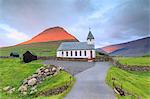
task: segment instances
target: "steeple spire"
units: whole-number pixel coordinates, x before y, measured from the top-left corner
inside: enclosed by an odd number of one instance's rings
[[[91,28],[89,28],[89,32],[87,38],[87,44],[89,44],[92,45],[90,44],[94,45],[94,36],[92,35]]]
[[[94,39],[94,36],[92,35],[91,28],[89,28],[89,33],[87,39],[87,40],[90,39]]]

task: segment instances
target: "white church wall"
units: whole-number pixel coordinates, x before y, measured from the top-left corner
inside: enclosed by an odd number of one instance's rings
[[[91,56],[90,53],[91,55],[91,50],[77,50],[72,50],[72,57],[71,55],[71,51],[67,51],[63,51],[63,55],[62,56],[62,51],[57,51],[57,57],[61,57],[72,58],[89,58],[90,60]],[[95,58],[96,54],[95,56],[95,50],[92,50],[92,58]],[[77,56],[76,57],[75,52],[77,52]],[[67,57],[67,53],[65,52],[68,52],[68,56]],[[80,51],[81,51],[81,57],[80,55]],[[86,51],[86,55],[85,56],[85,51]]]
[[[57,51],[57,55],[55,56],[59,57],[62,57],[62,51]]]

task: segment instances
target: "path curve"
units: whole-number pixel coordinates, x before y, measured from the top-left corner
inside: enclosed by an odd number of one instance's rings
[[[105,62],[97,62],[94,67],[91,68],[80,73],[76,75],[75,76],[77,80],[74,86],[70,92],[65,98],[66,99],[115,99],[115,96],[113,90],[110,88],[108,86],[105,82],[105,79],[107,71],[109,68],[110,64]]]
[[[84,62],[74,62],[56,61],[52,61],[48,60],[50,61],[45,61],[44,64],[51,64],[61,66],[65,68],[68,72],[72,73],[74,72],[75,74],[76,82],[72,89],[65,98],[66,99],[115,99],[115,96],[113,90],[105,83],[105,79],[108,68],[109,70],[110,64],[107,62],[90,62],[92,63]],[[67,68],[70,67],[69,69]]]

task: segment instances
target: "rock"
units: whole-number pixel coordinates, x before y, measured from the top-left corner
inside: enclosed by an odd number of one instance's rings
[[[44,68],[45,67],[41,67],[40,70],[43,70]]]
[[[37,92],[36,88],[35,90],[33,90],[29,93],[31,94],[35,94],[33,93]]]
[[[38,75],[39,74],[34,74],[33,73],[32,78],[36,78]]]
[[[12,94],[14,92],[10,90],[8,91],[7,92],[7,93]]]
[[[27,84],[25,85],[21,85],[23,86],[19,87],[18,91],[24,92],[28,90],[27,89],[28,85]]]
[[[27,95],[27,92],[24,92],[21,94],[26,95]]]
[[[36,70],[36,73],[40,72],[40,68]]]
[[[35,86],[31,88],[32,92],[34,89],[35,91],[37,87]]]
[[[56,72],[56,68],[54,66],[52,69],[52,72]]]
[[[63,68],[59,66],[58,69],[59,70],[63,70]]]
[[[27,84],[28,80],[26,79],[25,79],[22,84],[24,85]]]
[[[15,91],[15,88],[11,88],[13,89],[10,89],[7,93],[11,94],[12,93]]]
[[[36,84],[37,83],[37,79],[35,78],[31,78],[33,79],[28,80],[28,85],[32,86]]]
[[[11,91],[15,91],[15,88],[12,88]]]
[[[32,79],[32,76],[30,76],[26,79],[28,80]]]
[[[44,71],[45,73],[49,72],[49,69],[45,69]]]
[[[4,91],[8,91],[12,88],[9,86],[5,87],[3,89]]]
[[[44,72],[40,71],[39,70],[38,75],[43,75]]]

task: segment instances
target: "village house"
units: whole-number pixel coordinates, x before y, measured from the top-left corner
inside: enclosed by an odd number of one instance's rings
[[[95,40],[93,35],[92,34],[90,30],[87,38],[87,41],[85,42],[65,42],[61,43],[57,50],[57,57],[64,58],[83,58],[90,59],[94,59],[96,55],[94,54],[96,54],[95,49],[94,40]]]

